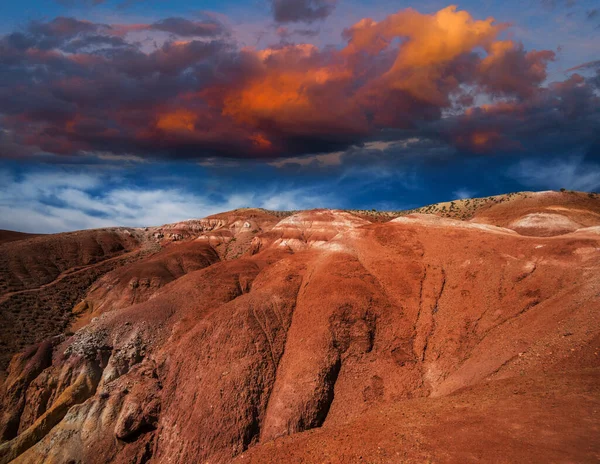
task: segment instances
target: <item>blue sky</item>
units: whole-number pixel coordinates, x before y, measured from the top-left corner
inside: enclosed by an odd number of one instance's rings
[[[25,1],[3,3],[0,30],[0,228],[36,232],[52,232],[117,225],[139,226],[161,224],[246,206],[274,209],[301,209],[322,207],[397,210],[469,196],[487,196],[511,191],[557,189],[600,191],[600,6],[589,0],[464,1],[454,9],[439,1],[420,2],[305,0],[255,0],[207,2],[152,0],[94,2],[81,0]]]

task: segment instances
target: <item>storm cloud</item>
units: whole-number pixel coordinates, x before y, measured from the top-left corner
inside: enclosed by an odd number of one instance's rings
[[[275,21],[283,23],[296,22],[304,22],[309,23],[326,18],[332,13],[336,5],[337,0],[272,0],[272,10]]]
[[[148,24],[103,24],[69,18],[30,23],[25,29],[0,37],[0,157],[9,158],[36,156],[79,156],[92,152],[174,159],[228,158],[275,159],[340,152],[377,141],[430,140],[446,145],[451,151],[474,155],[493,153],[519,153],[532,146],[552,152],[564,147],[597,147],[600,122],[599,73],[593,62],[571,70],[563,82],[547,83],[547,65],[554,60],[554,51],[525,49],[521,43],[503,38],[508,26],[490,18],[481,20],[450,6],[430,15],[408,9],[392,14],[379,22],[366,18],[346,28],[343,48],[319,47],[306,43],[287,43],[260,49],[240,46],[221,22],[208,16],[195,20],[168,18]],[[311,21],[326,16],[332,3],[292,2],[298,9],[287,9],[278,22]],[[141,32],[148,40],[138,39]]]

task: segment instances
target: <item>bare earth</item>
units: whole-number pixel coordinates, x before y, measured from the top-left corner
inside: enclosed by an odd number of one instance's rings
[[[0,392],[0,463],[202,463],[599,462],[600,455],[600,196],[575,192],[526,192],[435,205],[408,212],[318,210],[282,213],[255,209],[236,210],[207,218],[145,229],[108,229],[26,238],[0,245],[0,370],[4,377]]]

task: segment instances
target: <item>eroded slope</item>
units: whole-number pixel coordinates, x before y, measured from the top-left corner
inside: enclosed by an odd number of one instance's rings
[[[220,218],[156,231],[172,244],[147,262],[165,254],[148,272],[161,275],[180,251],[201,252],[203,263],[153,287],[150,295],[131,299],[129,284],[143,268],[125,267],[97,287],[110,284],[122,298],[92,290],[97,302],[93,319],[72,336],[51,339],[14,358],[3,390],[1,462],[210,462],[346,462],[490,461],[512,449],[505,462],[522,457],[527,460],[592,462],[600,453],[598,440],[600,319],[600,235],[593,220],[598,203],[560,201],[565,192],[537,206],[516,201],[496,219],[488,208],[487,222],[476,215],[471,222],[414,213],[385,223],[341,211],[318,210],[252,224],[258,217],[215,223]],[[544,230],[528,230],[526,236],[508,226],[525,213],[556,206],[582,227],[548,237]],[[218,248],[251,229],[236,260]]]

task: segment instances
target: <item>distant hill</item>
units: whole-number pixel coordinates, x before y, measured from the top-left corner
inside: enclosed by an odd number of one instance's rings
[[[39,234],[30,234],[26,233],[0,229],[0,244],[9,242],[14,241],[22,240],[34,237],[41,235]]]

